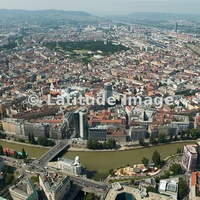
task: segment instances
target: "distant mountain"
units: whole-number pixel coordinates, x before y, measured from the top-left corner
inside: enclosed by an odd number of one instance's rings
[[[18,16],[29,15],[29,14],[41,16],[48,15],[57,15],[80,16],[91,16],[90,14],[82,11],[68,11],[52,9],[46,10],[17,10],[19,9],[12,10],[4,9],[0,9],[0,16],[7,15],[14,16]]]
[[[195,19],[200,18],[200,15],[196,14],[185,14],[169,13],[154,13],[148,12],[150,13],[142,12],[137,12],[135,13],[134,13],[124,16],[125,17],[137,19],[155,19],[172,20],[176,20],[191,19]]]
[[[55,9],[47,10],[14,10],[0,9],[0,21],[5,20],[17,20],[29,22],[35,22],[40,24],[41,22],[44,26],[46,24],[45,22],[49,21],[49,23],[56,23],[57,25],[70,24],[77,24],[82,23],[80,24],[94,23],[98,23],[98,22],[107,20],[103,18],[91,15],[89,13],[81,11],[73,11],[53,10]]]

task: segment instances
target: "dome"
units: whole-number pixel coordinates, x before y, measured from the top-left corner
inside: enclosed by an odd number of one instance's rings
[[[77,156],[75,158],[75,163],[80,163],[80,158],[81,157]]]

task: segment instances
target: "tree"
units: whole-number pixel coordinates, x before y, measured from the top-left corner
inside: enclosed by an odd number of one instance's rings
[[[114,149],[116,145],[116,141],[113,139],[109,138],[107,141],[107,148],[110,149]]]
[[[8,185],[11,183],[13,183],[11,182],[15,179],[13,174],[7,174],[5,180],[5,184]]]
[[[131,179],[130,183],[133,184],[135,183],[135,180],[133,179]]]
[[[95,200],[95,194],[94,193],[91,193],[87,194],[84,198],[84,200]]]
[[[170,171],[168,170],[166,170],[163,175],[160,176],[160,179],[165,179],[169,178],[170,174]]]
[[[145,167],[147,167],[149,162],[149,159],[145,157],[143,157],[142,162],[143,163]]]
[[[112,176],[114,176],[114,170],[112,169],[110,169],[109,174]]]
[[[16,151],[13,156],[16,160],[18,157],[18,153]]]
[[[166,134],[159,134],[158,138],[158,142],[161,143],[165,143],[166,140],[165,135]]]
[[[174,134],[170,133],[170,139],[169,137],[170,143],[173,139],[173,135]]]
[[[187,117],[189,117],[189,121],[194,121],[194,119],[192,115],[191,114]]]
[[[157,151],[158,150],[155,150],[152,157],[152,161],[154,162],[155,166],[157,166],[161,164],[161,160],[160,155]]]
[[[3,148],[0,144],[0,155],[3,155]]]
[[[103,143],[103,149],[106,149],[107,147],[107,145],[105,141]]]
[[[147,189],[147,192],[159,193],[157,192],[159,191],[155,190],[157,189],[151,186],[149,186],[145,189]]]
[[[180,139],[183,140],[184,138],[184,134],[182,130],[180,134]]]
[[[36,144],[36,142],[33,134],[31,134],[31,144]]]
[[[175,141],[177,141],[178,140],[177,135],[175,135],[174,140]]]
[[[186,136],[188,140],[190,137],[190,130],[186,130]]]
[[[48,140],[48,146],[52,146],[52,148],[55,144],[56,143],[52,140]]]
[[[28,138],[28,142],[31,143],[31,135],[29,131]]]
[[[198,138],[198,134],[196,130],[195,129],[191,129],[190,132],[192,139],[192,140],[196,140]]]
[[[87,147],[88,149],[92,149],[93,147],[93,143],[92,139],[88,139],[90,140],[87,140]],[[39,138],[38,137],[38,139],[39,139]]]
[[[145,144],[145,142],[143,138],[140,138],[139,140],[139,144],[140,146],[144,146]]]
[[[37,145],[48,146],[46,145],[47,141],[47,138],[45,138],[41,136],[39,137],[38,138],[37,143],[39,144]]]
[[[175,164],[172,165],[169,169],[169,171],[173,172],[174,175],[178,175],[182,173],[182,169],[180,165],[175,163]]]
[[[149,143],[153,145],[156,144],[156,138],[154,138],[151,134],[149,141]]]
[[[185,198],[183,197],[186,197],[188,195],[189,191],[189,189],[186,182],[182,180],[184,179],[180,178],[178,188],[178,199],[181,200]]]
[[[176,154],[180,154],[181,153],[181,149],[179,148],[177,148],[177,150]]]
[[[25,159],[26,157],[26,153],[23,147],[22,150],[22,159]]]

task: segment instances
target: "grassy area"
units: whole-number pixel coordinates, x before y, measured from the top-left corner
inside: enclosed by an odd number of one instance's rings
[[[0,145],[5,148],[8,148],[13,149],[17,151],[22,151],[22,148],[24,148],[26,153],[30,154],[29,155],[28,158],[33,158],[31,157],[38,158],[43,155],[43,154],[49,150],[49,149],[40,147],[36,146],[38,147],[26,146],[28,145],[18,144],[12,143],[0,141]]]
[[[93,54],[95,54],[99,52],[97,51],[102,51],[102,55],[108,55],[125,50],[129,50],[126,47],[120,44],[119,45],[115,45],[110,42],[106,44],[105,45],[103,41],[95,41],[97,42],[91,41],[82,41],[78,42],[57,42],[59,43],[53,42],[45,44],[46,47],[58,52],[63,53],[61,54],[66,54],[71,58],[77,61],[79,61],[85,64],[89,64],[88,63],[93,61]],[[87,52],[91,50],[91,54]]]
[[[104,44],[104,42],[102,41],[95,41],[97,42],[91,41],[82,41],[78,42],[60,42],[56,43],[54,42],[46,44],[44,45],[47,47],[51,49],[57,50],[55,49],[61,49],[67,52],[74,52],[74,51],[78,53],[78,52],[82,53],[86,52],[87,54],[87,51],[91,51],[95,52],[99,50],[103,52],[103,54],[107,54],[106,55],[114,53],[120,51],[124,50],[128,50],[129,49],[119,43],[119,45],[115,45],[109,42],[110,43]]]

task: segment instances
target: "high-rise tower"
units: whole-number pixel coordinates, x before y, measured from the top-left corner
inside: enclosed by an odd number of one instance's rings
[[[104,89],[105,99],[107,102],[107,100],[110,96],[111,98],[113,94],[112,87],[112,83],[110,82],[108,82],[104,84]]]
[[[80,107],[74,114],[74,119],[75,127],[76,135],[85,140],[86,138],[87,140],[88,134],[88,109],[84,107]]]
[[[174,31],[177,32],[178,30],[178,23],[176,22],[174,26]]]

